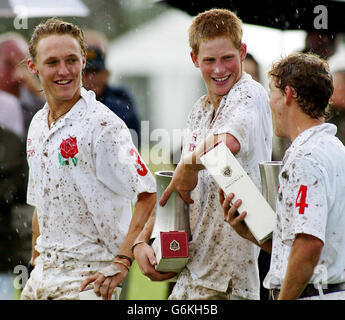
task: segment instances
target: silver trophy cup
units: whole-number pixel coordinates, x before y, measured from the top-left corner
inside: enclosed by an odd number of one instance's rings
[[[191,233],[189,219],[189,206],[181,197],[178,192],[174,191],[171,195],[164,207],[160,206],[159,202],[165,190],[169,184],[171,180],[173,175],[173,171],[157,171],[155,173],[157,189],[157,195],[156,210],[155,221],[152,233],[151,234],[151,241],[158,236],[160,232],[179,231],[187,231],[188,235],[188,241],[192,240],[191,239]]]
[[[265,161],[259,163],[260,173],[261,177],[262,193],[264,197],[274,211],[276,210],[276,200],[278,192],[279,180],[279,173],[281,169],[282,165],[282,161]]]

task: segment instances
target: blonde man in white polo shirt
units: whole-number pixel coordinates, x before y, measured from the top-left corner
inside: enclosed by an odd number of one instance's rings
[[[95,280],[94,290],[97,295],[102,294],[103,299],[118,298],[119,290],[115,287],[126,278],[133,256],[130,249],[134,240],[149,216],[155,204],[155,181],[133,145],[129,131],[123,122],[105,106],[95,99],[95,94],[81,87],[82,71],[85,66],[85,56],[86,48],[81,30],[72,24],[55,19],[50,19],[36,27],[30,43],[30,57],[28,64],[31,71],[39,77],[47,100],[46,105],[34,116],[29,129],[27,144],[27,154],[30,171],[27,202],[35,207],[33,222],[33,253],[32,262],[35,266],[21,296],[22,299],[78,299],[80,289],[84,280],[88,277],[83,286]],[[136,201],[135,209],[131,220],[131,201]]]
[[[212,146],[218,141],[224,141],[240,162],[256,184],[260,189],[259,161],[270,160],[272,148],[272,131],[271,114],[268,103],[268,97],[263,87],[243,71],[243,64],[246,54],[246,46],[242,41],[242,22],[235,14],[228,10],[212,9],[196,16],[189,30],[190,45],[192,49],[191,57],[195,67],[199,68],[207,88],[207,94],[201,97],[192,108],[187,123],[190,134],[184,138],[182,159],[176,169],[171,182],[161,199],[161,204],[164,205],[172,192],[176,189],[190,206],[191,229],[193,238],[189,245],[190,260],[179,276],[169,299],[207,300],[216,299],[232,300],[239,299],[259,299],[259,284],[258,261],[259,248],[239,237],[223,220],[222,209],[218,201],[218,189],[217,184],[200,163],[199,156],[206,150],[207,146]],[[162,280],[169,276],[155,271],[153,267],[155,260],[152,250],[147,244],[136,242],[134,249],[135,256],[142,272],[154,280]],[[141,241],[148,240],[143,232],[137,240]],[[187,194],[192,190],[191,195]],[[151,261],[151,265],[146,262]]]
[[[270,102],[277,136],[288,137],[292,142],[283,159],[283,165],[279,177],[279,187],[277,199],[277,222],[272,239],[265,242],[261,247],[271,253],[271,266],[263,285],[270,290],[271,299],[307,299],[311,300],[326,299],[338,299],[345,300],[345,239],[344,235],[345,223],[345,147],[335,135],[337,129],[333,124],[325,123],[325,111],[333,91],[332,79],[327,62],[311,54],[294,53],[274,64],[270,72]],[[246,212],[237,217],[233,214],[240,209],[240,201],[229,208],[229,203],[234,195],[229,195],[225,202],[221,192],[225,217],[237,232],[243,237],[255,243],[255,240],[243,223]]]

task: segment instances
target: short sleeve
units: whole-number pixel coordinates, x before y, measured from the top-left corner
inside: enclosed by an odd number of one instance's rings
[[[132,141],[129,130],[123,125],[118,127],[112,126],[104,130],[98,139],[95,145],[95,155],[96,175],[98,179],[114,192],[135,202],[137,196],[143,192],[156,193],[155,182],[148,167],[139,154]]]
[[[28,174],[28,180],[26,198],[27,204],[36,207],[36,192],[37,185],[34,178],[35,176],[35,172],[34,174],[35,169],[34,164],[31,159],[31,156],[35,154],[35,152],[33,148],[32,147],[32,132],[36,126],[35,125],[36,121],[35,120],[37,116],[33,118],[33,119],[29,129],[28,134],[26,145],[27,157],[27,162],[29,167]]]
[[[241,152],[247,153],[249,149],[251,136],[250,135],[255,124],[255,105],[253,97],[253,94],[248,94],[248,90],[240,90],[239,87],[237,91],[231,91],[226,98],[224,108],[219,114],[213,129],[213,134],[217,134],[228,133],[234,136],[239,142],[241,146]]]
[[[287,170],[281,173],[281,180],[287,180],[285,191],[283,189],[285,205],[285,211],[282,218],[282,241],[291,246],[297,234],[304,233],[317,237],[324,242],[326,230],[328,209],[325,182],[325,178],[321,169],[314,164],[311,160],[303,159],[296,159]]]

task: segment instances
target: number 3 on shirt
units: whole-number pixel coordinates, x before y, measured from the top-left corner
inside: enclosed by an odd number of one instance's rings
[[[305,208],[309,206],[308,205],[306,202],[307,190],[307,186],[303,185],[301,185],[297,195],[296,202],[296,208],[299,207],[299,214],[304,214]]]
[[[149,172],[148,171],[145,165],[145,164],[142,163],[139,155],[133,148],[132,150],[131,148],[130,153],[131,156],[135,155],[137,157],[136,162],[141,166],[142,170],[138,169],[137,168],[137,173],[141,176],[147,176],[145,175]]]

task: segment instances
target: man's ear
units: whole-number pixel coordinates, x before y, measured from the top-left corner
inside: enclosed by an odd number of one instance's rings
[[[192,60],[194,65],[195,65],[196,68],[199,68],[200,67],[197,57],[194,53],[195,52],[191,51],[190,54]]]
[[[29,58],[27,62],[27,65],[30,72],[35,75],[38,75],[38,71],[34,62],[32,58]]]
[[[240,47],[240,57],[242,63],[245,59],[247,52],[247,47],[245,43],[242,43]]]
[[[292,100],[296,98],[297,96],[296,92],[294,88],[288,85],[287,85],[284,90],[285,94],[285,101],[288,106],[292,101]]]

